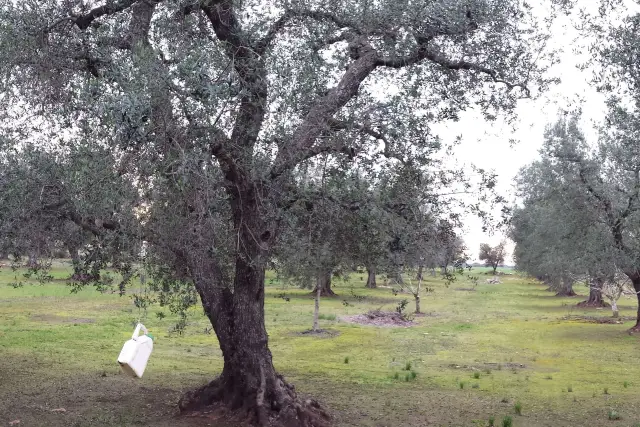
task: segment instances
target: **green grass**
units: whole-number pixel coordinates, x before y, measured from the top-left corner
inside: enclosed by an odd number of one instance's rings
[[[522,406],[520,402],[516,402],[514,405],[514,411],[516,415],[522,415]]]
[[[276,368],[293,384],[301,395],[317,397],[335,416],[336,427],[421,426],[427,420],[434,425],[472,425],[473,420],[485,420],[494,415],[498,421],[515,410],[515,402],[526,403],[525,415],[516,419],[517,426],[557,425],[570,426],[616,425],[606,416],[612,405],[629,420],[640,420],[640,398],[627,381],[640,375],[640,368],[628,355],[637,353],[638,338],[625,333],[633,322],[618,325],[562,320],[566,315],[608,316],[607,310],[583,309],[574,306],[581,298],[558,298],[531,280],[515,276],[501,276],[502,285],[486,285],[482,279],[474,292],[455,290],[468,287],[463,277],[447,289],[439,278],[425,278],[434,292],[422,297],[422,311],[428,314],[415,319],[416,326],[409,328],[383,328],[346,323],[341,317],[374,309],[393,310],[403,296],[394,296],[389,289],[366,289],[356,273],[346,282],[335,282],[337,297],[321,299],[321,327],[336,333],[325,337],[299,333],[309,329],[313,320],[313,300],[308,291],[284,286],[268,271],[265,310],[269,342]],[[146,313],[135,308],[130,297],[99,293],[90,287],[72,295],[61,279],[44,285],[30,284],[15,289],[7,285],[16,274],[6,269],[0,270],[0,387],[0,426],[21,418],[21,425],[82,426],[119,426],[126,425],[189,426],[189,420],[173,418],[181,391],[209,382],[222,369],[222,356],[208,322],[199,307],[192,308],[184,335],[168,333],[177,319],[168,309],[153,306]],[[139,316],[157,339],[144,379],[134,380],[124,377],[114,361]],[[636,308],[632,300],[622,299],[620,316],[633,316]],[[53,270],[57,280],[69,275],[68,267]],[[65,414],[51,413],[50,408],[66,408]],[[561,385],[570,385],[572,393],[567,396]],[[505,395],[514,407],[501,402]],[[464,378],[476,379],[465,387]],[[285,292],[289,302],[278,296]]]
[[[621,418],[620,414],[615,410],[609,410],[608,415],[608,419],[611,420],[620,420]]]

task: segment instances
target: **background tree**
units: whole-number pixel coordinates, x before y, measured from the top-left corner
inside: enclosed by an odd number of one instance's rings
[[[74,146],[90,141],[96,152],[105,149],[124,179],[139,192],[101,218],[96,210],[61,195],[81,190],[63,183],[62,191],[45,191],[50,212],[61,212],[100,240],[85,257],[112,246],[149,242],[146,263],[163,289],[185,289],[185,303],[195,303],[188,290],[195,290],[215,332],[225,360],[220,378],[182,398],[180,409],[189,410],[216,403],[260,425],[315,426],[324,424],[324,414],[313,400],[302,401],[274,368],[264,321],[264,274],[283,226],[283,214],[301,200],[293,178],[296,169],[322,154],[328,154],[331,162],[347,170],[354,161],[386,169],[391,162],[427,163],[435,140],[429,127],[475,104],[488,120],[513,109],[518,99],[545,88],[550,81],[541,77],[550,62],[544,47],[549,35],[526,4],[518,1],[427,1],[415,3],[359,0],[275,2],[266,14],[260,1],[152,2],[131,0],[90,6],[71,2],[15,2],[4,0],[0,4],[1,94],[4,102],[3,131],[8,140],[38,139]],[[106,191],[120,191],[95,180],[100,207],[113,198]],[[117,215],[140,220],[136,225],[118,221]],[[95,266],[106,258],[95,256]]]
[[[483,242],[480,246],[479,259],[485,262],[485,265],[493,269],[493,274],[496,274],[497,267],[503,263],[506,255],[505,250],[505,242],[502,242],[494,247],[493,247]]]

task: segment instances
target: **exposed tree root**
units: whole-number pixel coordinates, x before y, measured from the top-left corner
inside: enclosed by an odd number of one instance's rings
[[[630,328],[628,331],[629,334],[636,334],[640,333],[640,324],[637,323],[634,327]]]
[[[321,297],[334,297],[338,296],[331,288],[329,288],[325,287],[321,288]],[[317,288],[313,288],[315,289],[310,293],[310,295],[315,297],[317,292]]]
[[[572,290],[569,291],[563,291],[556,293],[556,296],[561,297],[573,297],[578,295]]]
[[[304,401],[297,397],[294,387],[286,382],[280,375],[276,375],[274,383],[269,385],[262,376],[258,389],[245,389],[237,382],[224,380],[222,376],[208,384],[196,390],[188,392],[180,399],[179,404],[180,411],[185,415],[196,416],[208,413],[215,413],[217,417],[223,417],[230,421],[241,424],[262,427],[327,427],[331,426],[330,417],[317,401],[310,399]]]
[[[600,300],[601,301],[592,301],[586,300],[581,302],[577,303],[577,307],[588,308],[603,308],[610,307],[610,305],[604,301]]]

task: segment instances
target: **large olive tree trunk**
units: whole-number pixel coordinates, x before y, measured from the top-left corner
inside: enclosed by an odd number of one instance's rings
[[[367,267],[367,275],[368,273],[367,281],[365,286],[372,289],[377,288],[376,275],[376,270],[375,266],[371,265]]]
[[[311,294],[316,295],[319,288],[321,296],[326,297],[336,296],[337,294],[332,290],[331,285],[331,278],[332,274],[331,270],[323,270],[318,272],[316,280],[316,286]]]
[[[392,283],[403,284],[404,284],[404,281],[402,275],[402,269],[399,267],[393,269],[391,280],[392,278]]]
[[[583,307],[606,307],[607,303],[604,301],[602,293],[603,279],[596,277],[591,282],[589,285],[589,296],[587,300],[582,302],[578,303],[578,306]]]
[[[567,278],[563,278],[558,284],[556,296],[576,296],[576,294],[573,289],[573,282],[571,279]]]
[[[186,393],[180,401],[179,406],[182,411],[198,410],[204,407],[219,407],[232,413],[238,423],[247,421],[258,426],[282,426],[315,427],[328,425],[328,417],[316,401],[310,400],[300,401],[294,390],[274,368],[264,320],[264,283],[267,254],[264,248],[270,236],[267,225],[260,222],[257,214],[258,204],[251,190],[236,195],[237,199],[232,202],[234,219],[240,247],[236,256],[233,286],[224,283],[224,275],[212,259],[211,265],[204,270],[198,257],[192,257],[191,265],[196,273],[195,283],[205,312],[209,319],[217,336],[224,360],[224,366],[221,375],[208,384],[194,391]],[[264,237],[266,241],[256,241],[255,235]]]

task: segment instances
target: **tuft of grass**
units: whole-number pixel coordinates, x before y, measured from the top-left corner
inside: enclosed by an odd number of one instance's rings
[[[516,402],[514,405],[514,410],[515,414],[520,415],[522,415],[522,406],[520,402]]]
[[[326,314],[320,313],[318,316],[319,319],[324,320],[335,321],[337,318],[336,314]]]
[[[567,392],[571,393],[572,391],[573,393],[572,385],[568,385],[567,390]]]
[[[608,387],[604,387],[603,394],[607,395],[609,394],[608,389]]]
[[[630,384],[628,381],[624,381],[623,383],[623,387],[626,388],[628,388]]]
[[[484,370],[485,374],[490,375],[492,371],[490,371],[492,370],[488,368]]]
[[[478,383],[473,383],[471,387],[474,389],[479,389],[479,387],[480,387]]]
[[[480,377],[480,373],[479,371],[475,371],[473,374],[473,378],[475,379],[479,379]]]
[[[553,378],[551,375],[547,375],[545,378],[545,379],[550,380],[554,379]]]
[[[344,359],[344,364],[349,364],[349,358],[347,355]]]
[[[464,389],[465,385],[464,381],[460,381],[459,383],[459,387],[461,390]]]
[[[400,378],[399,372],[396,371],[393,376],[394,379],[397,380]]]
[[[513,420],[511,416],[506,416],[503,418],[502,427],[512,427],[513,425]]]
[[[488,420],[488,426],[490,427],[494,427],[495,423],[495,417],[491,416],[490,416]]]
[[[620,414],[615,410],[611,409],[608,413],[608,419],[611,420],[620,420],[621,418]]]
[[[410,371],[412,367],[412,366],[411,362],[406,362],[404,369],[406,371]]]
[[[416,372],[412,370],[409,374],[410,378],[413,380],[415,380],[417,377],[417,372]]]

